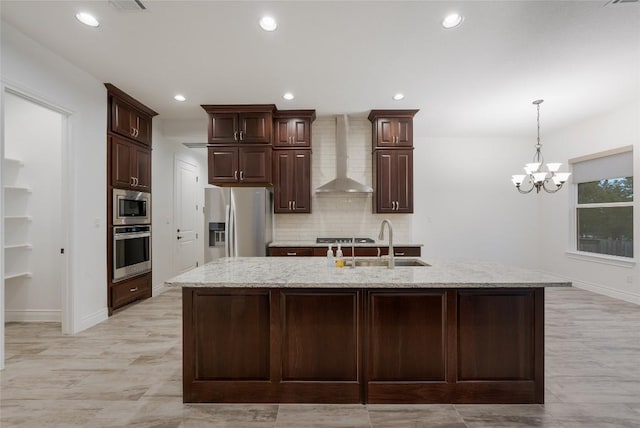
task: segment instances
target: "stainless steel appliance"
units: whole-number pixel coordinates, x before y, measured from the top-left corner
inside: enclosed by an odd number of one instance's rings
[[[114,282],[126,279],[126,278],[151,271],[151,226],[142,226],[115,226],[113,236],[113,280]]]
[[[241,257],[266,256],[267,245],[273,240],[273,194],[270,188],[205,188],[205,223],[210,230],[210,224],[215,224],[214,243],[224,243],[224,246],[217,247],[210,242],[205,253],[205,262],[221,257]]]
[[[316,237],[316,243],[321,244],[334,244],[338,243],[343,244],[351,244],[353,239],[356,243],[375,243],[374,239],[368,238],[362,238],[358,237],[354,238],[348,237],[350,238],[343,238],[321,237]]]
[[[119,189],[113,189],[113,225],[151,224],[151,196],[149,193]]]

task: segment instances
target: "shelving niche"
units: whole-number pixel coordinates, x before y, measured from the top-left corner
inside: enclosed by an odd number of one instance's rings
[[[30,242],[30,224],[32,219],[29,213],[29,198],[32,188],[20,182],[20,172],[23,165],[21,160],[5,158],[3,162],[4,186],[4,205],[5,209],[4,218],[4,247],[5,267],[4,280],[11,280],[21,278],[28,278],[32,276],[30,263],[32,246]]]

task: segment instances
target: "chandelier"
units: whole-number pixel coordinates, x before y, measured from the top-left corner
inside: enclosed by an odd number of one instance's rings
[[[538,194],[542,188],[549,193],[554,193],[560,190],[571,174],[567,172],[558,172],[562,163],[546,163],[547,171],[542,171],[544,159],[541,153],[540,132],[540,104],[545,100],[537,100],[532,102],[537,108],[537,144],[535,145],[536,151],[534,155],[532,163],[527,163],[524,168],[526,174],[512,175],[512,181],[516,188],[521,193],[526,194],[531,192],[535,188]],[[526,191],[521,187],[525,183]]]

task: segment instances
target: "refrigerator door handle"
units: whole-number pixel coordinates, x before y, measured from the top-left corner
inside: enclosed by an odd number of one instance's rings
[[[230,257],[231,236],[230,213],[230,205],[226,205],[225,208],[225,257]]]

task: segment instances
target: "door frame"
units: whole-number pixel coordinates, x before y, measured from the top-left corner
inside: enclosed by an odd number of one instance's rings
[[[61,246],[66,250],[60,264],[61,300],[61,330],[63,334],[70,334],[74,333],[75,309],[75,284],[72,267],[71,228],[74,214],[70,208],[72,199],[71,190],[73,165],[70,147],[70,140],[73,111],[57,104],[15,83],[2,79],[0,83],[0,129],[5,130],[5,95],[10,94],[60,114],[62,122],[61,127],[61,195],[61,235]],[[5,337],[4,333],[5,315],[4,245],[0,245],[0,369],[4,368],[4,351]],[[3,220],[0,225],[0,236],[4,236],[4,179],[0,173],[0,189],[1,193],[0,208],[0,216]],[[4,159],[5,151],[4,132],[0,132],[0,160]]]

